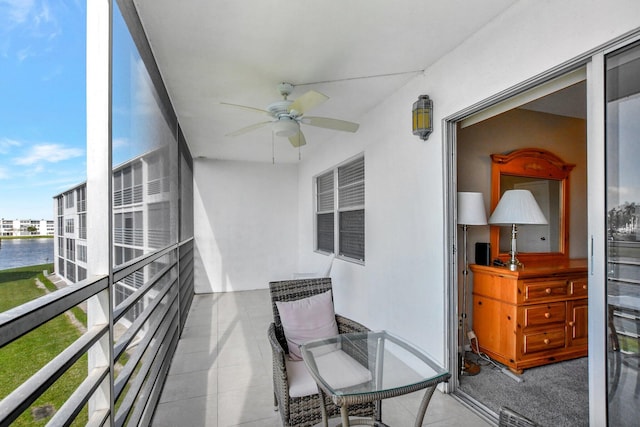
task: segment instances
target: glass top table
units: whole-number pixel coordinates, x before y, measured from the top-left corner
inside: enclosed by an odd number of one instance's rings
[[[320,393],[329,396],[332,402],[340,408],[343,427],[360,424],[385,426],[381,420],[381,405],[378,401],[374,420],[357,419],[349,422],[348,409],[350,405],[361,404],[398,396],[420,390],[426,389],[416,419],[415,426],[421,426],[429,402],[437,384],[448,381],[450,374],[421,350],[401,339],[385,331],[375,332],[342,334],[337,336],[307,342],[300,347],[303,359],[311,375],[316,382]],[[323,421],[327,427],[326,409],[322,407]]]

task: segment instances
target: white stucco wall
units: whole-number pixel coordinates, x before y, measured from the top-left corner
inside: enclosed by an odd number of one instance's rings
[[[297,205],[297,164],[289,165],[195,159],[194,164],[194,200],[195,278],[196,293],[236,291],[266,288],[270,280],[287,279],[296,271],[298,250],[296,237],[298,233],[296,210]]]
[[[445,361],[446,349],[445,331],[447,251],[451,249],[451,242],[445,242],[444,179],[444,143],[441,120],[478,102],[570,60],[638,27],[640,12],[640,1],[584,1],[574,0],[559,2],[530,0],[518,3],[417,78],[398,91],[368,115],[359,119],[361,126],[357,134],[328,142],[321,155],[307,156],[299,168],[299,241],[301,265],[313,265],[321,255],[313,253],[312,179],[314,175],[360,152],[365,154],[366,182],[366,266],[336,260],[332,273],[337,311],[364,323],[374,329],[388,329],[414,342],[440,360]],[[429,94],[434,101],[435,129],[428,141],[424,142],[411,134],[410,109],[419,94]]]
[[[196,292],[224,291],[265,288],[269,280],[289,277],[293,271],[314,271],[326,265],[327,257],[314,252],[313,176],[360,153],[365,155],[366,187],[366,262],[364,266],[340,260],[334,262],[332,273],[336,310],[375,329],[388,329],[415,343],[443,362],[446,358],[447,263],[453,243],[445,241],[445,228],[449,213],[444,210],[444,186],[445,172],[443,119],[496,94],[579,56],[639,26],[640,4],[637,0],[564,0],[522,0],[514,6],[366,115],[357,119],[361,125],[357,134],[339,134],[315,150],[310,147],[299,164],[284,165],[196,160],[194,167],[195,194]],[[434,131],[426,143],[411,134],[410,108],[420,94],[429,94],[434,101]]]

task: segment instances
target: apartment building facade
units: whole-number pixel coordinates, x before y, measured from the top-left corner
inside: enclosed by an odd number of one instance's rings
[[[53,236],[55,233],[55,224],[54,220],[50,220],[42,219],[38,220],[32,219],[6,219],[2,218],[0,221],[0,236]]]
[[[113,248],[112,261],[114,266],[120,266],[169,244],[171,223],[177,221],[172,216],[168,207],[172,189],[169,177],[169,168],[163,150],[155,150],[128,161],[113,169],[113,223],[112,230]],[[54,271],[70,285],[87,278],[88,241],[87,194],[87,186],[86,182],[54,196],[54,207],[57,213],[54,250],[55,262]],[[157,262],[151,264],[147,269],[139,270],[115,283],[113,291],[114,307],[121,303],[143,285],[147,279],[155,274],[163,264]],[[125,317],[132,322],[143,309],[144,301],[140,301]]]

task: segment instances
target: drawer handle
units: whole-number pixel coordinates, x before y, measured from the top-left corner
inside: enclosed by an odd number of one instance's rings
[[[546,318],[547,319],[551,318],[551,313],[547,312],[544,314],[545,319]]]
[[[585,284],[583,284],[582,288],[586,290],[587,289],[587,285]]]
[[[550,342],[551,341],[547,338],[546,337],[543,341],[545,345],[548,345]]]
[[[574,321],[570,321],[569,324],[569,326],[573,327],[575,324],[575,322]]]
[[[552,289],[550,288],[546,288],[545,291],[545,293],[549,295],[550,293],[551,295]]]

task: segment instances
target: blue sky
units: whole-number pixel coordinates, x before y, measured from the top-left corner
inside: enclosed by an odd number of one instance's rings
[[[0,218],[11,219],[25,218],[40,219],[53,219],[53,196],[86,180],[85,64],[85,0],[0,0]]]

